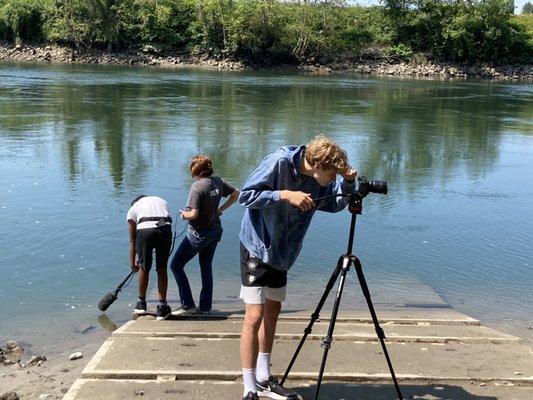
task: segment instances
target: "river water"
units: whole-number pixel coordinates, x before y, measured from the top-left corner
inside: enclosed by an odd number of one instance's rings
[[[210,154],[217,173],[238,187],[266,154],[285,144],[304,144],[316,134],[326,133],[342,144],[360,175],[389,181],[389,195],[368,195],[363,215],[358,217],[355,246],[377,305],[432,305],[418,294],[429,288],[453,308],[521,336],[533,335],[533,103],[532,85],[478,81],[436,81],[388,79],[338,75],[321,76],[282,72],[214,72],[90,66],[61,66],[0,63],[0,340],[12,338],[40,345],[103,329],[96,320],[119,323],[128,319],[136,297],[136,283],[129,285],[104,318],[95,304],[128,273],[128,238],[125,217],[131,199],[141,192],[166,197],[175,213],[185,204],[189,186],[188,164],[193,154]],[[309,309],[315,304],[339,255],[346,250],[350,213],[317,213],[309,230],[300,257],[289,273],[289,302]],[[236,205],[223,216],[224,236],[215,256],[215,306],[240,305],[237,297],[239,285],[238,234],[243,209]],[[196,295],[199,286],[196,260],[188,268]],[[177,286],[171,279],[169,299],[177,307]],[[358,307],[364,305],[356,288],[353,292]]]

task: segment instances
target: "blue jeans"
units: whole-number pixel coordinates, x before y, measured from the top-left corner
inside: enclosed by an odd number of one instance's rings
[[[191,291],[189,282],[184,270],[185,265],[198,254],[200,267],[202,286],[200,297],[200,309],[203,311],[210,311],[212,306],[213,288],[212,261],[219,241],[220,241],[222,233],[222,228],[211,230],[205,230],[197,231],[189,227],[187,233],[173,257],[170,266],[177,283],[182,307],[187,309],[195,307],[195,303]]]

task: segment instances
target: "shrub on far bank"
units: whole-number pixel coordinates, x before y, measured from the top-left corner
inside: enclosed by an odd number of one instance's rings
[[[42,39],[42,27],[45,11],[45,7],[42,1],[36,0],[0,0],[0,36],[5,40],[20,43],[26,41],[38,41]]]
[[[525,29],[527,38],[528,38],[529,45],[533,48],[533,14],[523,14],[521,15],[515,15],[511,18],[515,23],[521,26]]]
[[[190,43],[192,35],[190,28],[191,23],[196,17],[196,2],[189,0],[130,0],[126,1],[117,1],[112,10],[118,39],[115,47],[122,48],[128,48],[146,45],[157,45],[165,49],[181,49]]]
[[[391,20],[396,29],[395,42],[405,44],[417,52],[424,52],[437,59],[443,60],[473,62],[487,62],[530,61],[532,52],[527,33],[522,25],[517,24],[510,12],[511,8],[508,0],[488,0],[472,2],[447,2],[432,0],[418,0],[410,7],[406,7],[401,14],[401,21],[393,21],[398,17],[398,13],[386,8],[385,16]]]
[[[122,50],[132,48],[141,48],[146,45],[154,45],[168,50],[182,47],[187,45],[191,39],[189,29],[191,20],[195,19],[196,5],[195,0],[86,0],[60,0],[47,6],[47,17],[43,25],[46,40],[80,48],[87,47],[107,48],[109,50]]]

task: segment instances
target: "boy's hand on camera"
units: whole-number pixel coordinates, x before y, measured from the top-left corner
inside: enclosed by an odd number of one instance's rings
[[[306,211],[311,210],[314,206],[313,200],[309,194],[300,191],[296,191],[282,190],[280,193],[280,198],[284,201],[288,201],[292,205],[298,208],[302,211]]]
[[[353,182],[357,176],[357,170],[350,167],[346,172],[342,173],[341,174],[344,180],[351,182]]]

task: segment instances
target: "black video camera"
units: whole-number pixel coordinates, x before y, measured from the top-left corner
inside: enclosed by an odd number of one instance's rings
[[[357,192],[361,198],[365,197],[370,193],[384,194],[386,195],[388,191],[387,182],[379,180],[373,179],[375,180],[368,180],[363,176],[358,177],[358,185]]]

